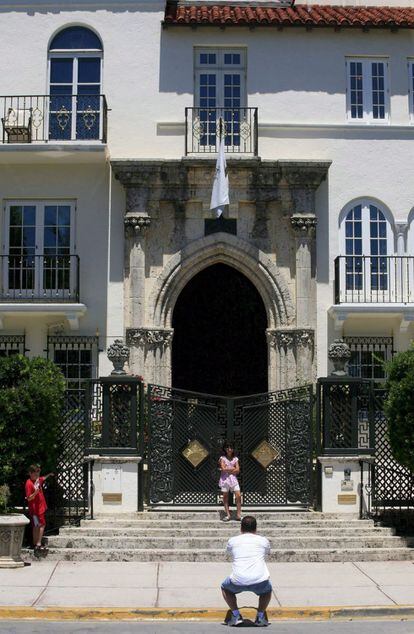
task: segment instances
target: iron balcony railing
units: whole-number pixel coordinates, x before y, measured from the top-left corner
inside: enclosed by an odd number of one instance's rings
[[[238,154],[250,154],[256,156],[258,152],[258,108],[208,108],[192,107],[185,109],[185,154],[201,154],[218,152],[221,135],[224,135],[225,149],[227,153]]]
[[[6,144],[46,142],[53,141],[57,142],[76,141],[86,142],[99,141],[105,144],[107,136],[107,103],[104,95],[95,94],[91,95],[81,95],[62,94],[52,95],[0,96],[0,110],[2,126],[1,143]]]
[[[11,254],[0,256],[1,270],[0,302],[56,302],[75,303],[79,302],[79,255],[30,255]]]
[[[367,303],[371,304],[378,303],[414,303],[414,256],[384,256],[338,256],[335,260],[335,304],[350,303]]]

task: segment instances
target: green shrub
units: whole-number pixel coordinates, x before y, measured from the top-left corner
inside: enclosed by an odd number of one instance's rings
[[[387,398],[385,402],[384,409],[389,425],[389,436],[392,452],[397,461],[408,468],[414,471],[414,348],[397,354],[387,366],[388,379],[387,384]]]
[[[23,483],[27,476],[27,467],[34,462],[40,464],[43,472],[53,470],[59,450],[59,429],[65,385],[63,377],[59,369],[50,361],[40,358],[29,359],[21,355],[14,355],[6,358],[0,358],[0,483],[10,486],[13,503],[18,503],[22,500]]]
[[[10,490],[8,486],[6,485],[1,485],[0,488],[0,513],[4,513],[8,511],[9,506]]]

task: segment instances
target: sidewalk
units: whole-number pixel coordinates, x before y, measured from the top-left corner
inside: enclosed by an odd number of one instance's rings
[[[32,563],[30,567],[14,570],[0,570],[0,617],[6,618],[15,615],[27,616],[37,611],[47,612],[47,608],[57,608],[65,619],[76,608],[125,608],[136,614],[141,607],[151,617],[168,618],[168,609],[175,608],[187,618],[197,618],[200,610],[212,620],[226,613],[220,591],[220,583],[230,572],[230,563],[186,563],[90,562],[54,562],[46,560]],[[387,607],[399,614],[398,606],[409,606],[414,618],[414,561],[337,563],[268,563],[274,587],[271,613],[302,616],[319,612],[315,608],[334,606],[338,608],[357,607],[367,608],[378,607],[386,615]],[[249,593],[241,595],[240,606],[255,606],[257,598]],[[31,611],[17,608],[33,608]],[[325,610],[327,615],[333,610]]]

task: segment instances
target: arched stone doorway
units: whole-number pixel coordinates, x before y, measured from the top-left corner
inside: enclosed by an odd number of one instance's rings
[[[233,267],[223,263],[216,263],[207,267],[193,276],[182,290],[174,307],[172,322],[174,333],[172,348],[172,386],[183,389],[227,396],[237,396],[265,392],[268,388],[268,358],[266,337],[267,319],[265,308],[260,294],[249,279]]]

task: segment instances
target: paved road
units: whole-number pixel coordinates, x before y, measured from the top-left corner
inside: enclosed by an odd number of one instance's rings
[[[115,622],[109,623],[97,622],[81,623],[43,622],[39,621],[23,622],[0,621],[0,633],[5,634],[42,634],[46,633],[63,634],[121,634],[215,634],[235,631],[220,624],[199,622],[185,623],[170,622],[166,623],[135,623]],[[414,634],[414,621],[385,621],[331,622],[306,622],[276,623],[265,631],[272,632],[276,634],[362,634]]]

